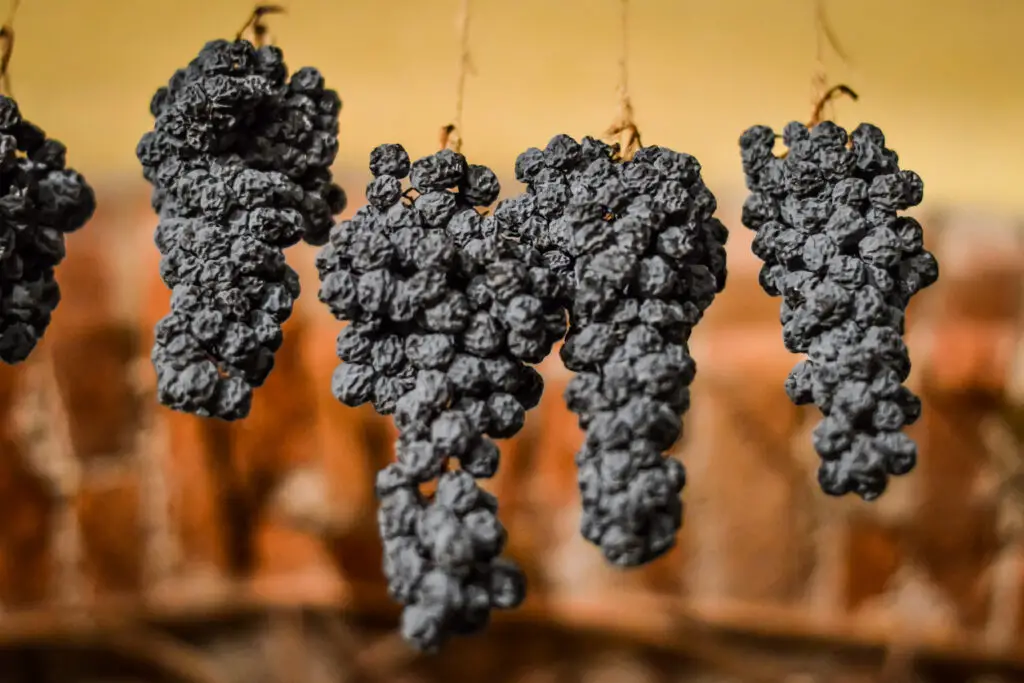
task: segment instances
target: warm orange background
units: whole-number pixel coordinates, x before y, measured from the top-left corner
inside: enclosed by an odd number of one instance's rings
[[[862,0],[827,2],[827,14],[852,63],[848,67],[826,54],[831,80],[848,83],[862,94],[861,103],[838,106],[839,121],[850,126],[865,119],[883,126],[902,156],[926,178],[929,199],[1024,209],[1024,164],[1019,127],[1024,118],[1024,58],[1019,33],[1024,23],[1024,3],[1011,0]],[[711,188],[723,192],[741,184],[735,140],[746,126],[760,122],[778,126],[809,114],[809,81],[814,68],[815,40],[812,0],[632,0],[630,82],[640,124],[648,141],[690,151],[704,163]],[[244,0],[24,0],[17,20],[18,46],[12,65],[15,89],[26,110],[68,142],[72,160],[88,173],[134,173],[134,144],[149,125],[146,107],[152,90],[209,38],[230,36],[253,4]],[[466,150],[481,162],[509,172],[517,151],[564,131],[577,136],[602,131],[614,114],[620,45],[618,0],[473,0],[470,44],[477,75],[468,81],[465,106]],[[457,48],[455,16],[459,0],[291,0],[288,16],[269,20],[291,66],[317,65],[345,100],[340,164],[363,169],[369,150],[380,141],[402,141],[417,155],[433,149],[436,129],[452,115]]]

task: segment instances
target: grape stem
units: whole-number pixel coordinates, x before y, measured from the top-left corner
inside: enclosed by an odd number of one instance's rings
[[[461,136],[458,127],[453,123],[449,123],[441,128],[440,135],[440,149],[450,149],[453,151],[459,152],[461,148]]]
[[[827,104],[840,96],[846,96],[855,101],[859,100],[859,95],[848,86],[842,84],[838,84],[827,90],[816,102],[812,112],[811,118],[808,124],[808,128],[812,128],[822,122],[824,110]]]
[[[807,124],[807,128],[813,128],[824,120],[824,110],[827,104],[841,96],[846,96],[855,101],[859,100],[859,95],[850,87],[842,84],[838,84],[828,89],[815,103],[810,120]],[[785,158],[788,154],[788,150],[784,150],[779,156],[779,158]],[[781,139],[783,135],[776,133],[776,139]]]
[[[266,37],[268,33],[268,29],[263,20],[267,15],[282,14],[286,13],[286,9],[282,6],[276,5],[257,5],[254,9],[246,22],[236,35],[236,41],[242,40],[247,31],[251,30],[253,38],[252,42],[255,47],[262,47],[266,42]]]
[[[634,121],[632,104],[627,96],[621,104],[622,110],[619,116],[606,131],[606,137],[615,140],[616,155],[619,159],[626,160],[631,159],[636,152],[643,147],[640,131]]]

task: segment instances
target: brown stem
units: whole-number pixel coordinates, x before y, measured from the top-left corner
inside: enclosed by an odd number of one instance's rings
[[[264,17],[270,15],[286,13],[286,9],[282,6],[276,5],[257,5],[246,22],[236,35],[236,41],[242,40],[246,32],[251,30],[253,37],[253,45],[260,47],[265,44],[265,40],[268,30],[263,21]]]
[[[816,103],[812,112],[811,119],[807,128],[811,128],[822,122],[824,109],[827,104],[842,95],[846,96],[855,101],[859,100],[859,95],[848,86],[840,84],[827,90]]]
[[[621,104],[621,112],[619,116],[606,132],[606,137],[613,140],[618,149],[616,156],[623,160],[630,160],[636,152],[643,147],[641,135],[633,117],[633,111],[631,103],[628,97],[624,97]]]
[[[452,151],[461,152],[461,135],[457,125],[452,122],[441,128],[440,135],[440,149],[451,149]]]

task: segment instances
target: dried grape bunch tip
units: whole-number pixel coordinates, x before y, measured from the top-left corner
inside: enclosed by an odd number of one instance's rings
[[[436,651],[450,635],[475,633],[487,625],[491,609],[516,607],[525,595],[525,579],[517,566],[501,557],[507,533],[497,517],[497,500],[475,482],[495,475],[500,453],[493,439],[510,438],[522,428],[527,410],[538,404],[543,386],[539,373],[529,364],[541,361],[565,332],[564,294],[538,251],[500,234],[496,219],[477,210],[495,201],[501,188],[493,171],[468,163],[462,155],[447,149],[412,162],[400,144],[383,144],[372,150],[369,166],[374,177],[365,191],[369,203],[331,230],[329,241],[316,258],[321,281],[320,299],[345,326],[336,341],[340,363],[332,379],[332,392],[349,407],[371,403],[378,413],[394,415],[397,461],[383,469],[377,478],[378,520],[384,547],[384,568],[390,595],[404,606],[401,629],[405,639],[419,650]],[[437,480],[435,494],[423,495],[421,485]]]
[[[890,476],[907,474],[916,464],[917,446],[901,429],[920,418],[921,400],[903,385],[912,367],[903,339],[905,312],[911,297],[938,280],[938,261],[924,248],[922,228],[916,219],[898,213],[921,203],[924,183],[915,172],[899,169],[897,154],[888,148],[881,129],[864,123],[850,133],[828,120],[810,128],[796,121],[786,126],[781,137],[789,151],[783,159],[774,155],[775,131],[765,126],[750,127],[740,138],[742,162],[750,193],[743,208],[742,223],[756,232],[752,250],[763,262],[759,281],[769,296],[782,296],[783,339],[788,351],[807,355],[788,376],[784,389],[796,405],[814,403],[825,416],[813,432],[813,444],[822,461],[819,470],[819,484],[828,495],[855,494],[869,501],[883,494]]]
[[[282,343],[281,325],[289,318],[300,291],[298,275],[285,261],[283,250],[302,240],[322,245],[337,213],[345,207],[345,193],[333,182],[329,168],[337,152],[339,98],[315,68],[301,68],[289,77],[280,49],[272,46],[254,47],[250,42],[217,40],[206,44],[195,59],[155,93],[150,106],[155,128],[144,135],[136,149],[145,177],[153,186],[152,202],[160,217],[154,240],[161,254],[160,272],[164,283],[172,289],[171,312],[157,324],[152,358],[157,372],[159,402],[176,410],[232,421],[248,416],[254,388],[261,386],[273,368],[275,352]]]
[[[576,458],[583,511],[581,530],[586,539],[600,547],[608,563],[625,567],[649,563],[673,548],[684,510],[679,496],[686,480],[682,462],[664,454],[680,436],[696,368],[687,344],[691,331],[726,282],[725,242],[729,231],[714,217],[716,199],[701,180],[699,163],[691,156],[660,147],[641,148],[631,160],[619,159],[614,148],[590,137],[578,142],[567,135],[557,135],[543,149],[531,148],[520,155],[516,163],[516,177],[527,184],[527,192],[498,206],[495,215],[503,231],[542,252],[551,271],[563,281],[571,323],[561,355],[567,368],[576,373],[566,389],[565,399],[587,436]]]
[[[78,230],[88,222],[95,210],[95,197],[92,189],[81,175],[66,165],[66,148],[61,142],[46,137],[44,131],[23,118],[15,100],[0,94],[0,258],[0,360],[10,365],[26,360],[45,334],[61,296],[54,271],[65,256],[65,234]]]

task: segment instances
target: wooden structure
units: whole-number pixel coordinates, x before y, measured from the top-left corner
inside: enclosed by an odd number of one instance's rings
[[[393,635],[396,611],[384,595],[371,486],[374,472],[392,455],[389,421],[338,405],[329,392],[337,324],[316,301],[311,248],[293,250],[305,287],[269,383],[258,392],[250,419],[227,427],[155,407],[149,354],[153,324],[165,313],[169,295],[157,277],[152,215],[144,195],[108,202],[89,227],[70,239],[68,259],[58,273],[64,296],[46,340],[29,363],[0,373],[0,681],[427,681],[439,680],[604,681],[958,681],[989,672],[1024,681],[1024,470],[1020,469],[1024,434],[1024,251],[1019,226],[973,214],[920,216],[943,268],[941,281],[912,304],[908,341],[914,363],[912,387],[924,397],[924,418],[912,429],[922,454],[920,466],[875,504],[826,498],[817,491],[809,434],[817,415],[789,404],[781,383],[796,360],[781,347],[777,302],[757,288],[757,265],[738,219],[741,197],[722,198],[722,217],[731,228],[730,284],[693,337],[699,371],[679,455],[688,467],[687,518],[678,549],[648,568],[625,573],[605,567],[598,552],[579,538],[573,453],[581,436],[560,395],[568,376],[554,356],[544,364],[547,393],[520,436],[504,444],[503,470],[493,483],[510,536],[510,551],[528,570],[532,593],[524,608],[498,619],[487,634],[432,657],[415,657]],[[360,187],[363,177],[340,178],[347,187]]]

